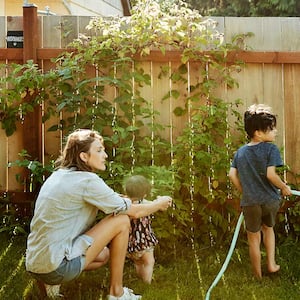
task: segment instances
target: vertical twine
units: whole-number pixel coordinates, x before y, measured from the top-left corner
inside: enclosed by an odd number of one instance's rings
[[[190,186],[189,193],[190,191],[191,209],[190,216],[192,224],[193,224],[190,229],[191,231],[191,240],[192,250],[194,255],[200,289],[200,292],[203,299],[205,292],[202,286],[203,281],[202,279],[201,270],[199,262],[199,259],[195,245],[195,234],[194,213],[195,209],[194,202],[194,191],[195,193],[194,187],[195,183],[194,162],[195,153],[194,146],[194,137],[195,135],[194,130],[194,126],[192,118],[192,112],[193,106],[191,100],[188,100],[188,125],[190,129],[189,143],[190,147],[189,155],[190,159],[190,164],[189,168],[190,174],[189,173],[190,181]],[[190,86],[191,88],[191,75],[190,77],[191,69],[190,62],[187,62],[188,77],[187,80],[188,87],[187,88],[188,98],[190,98],[191,91]]]
[[[133,75],[132,77],[132,92],[131,103],[132,121],[132,127],[135,127],[136,122],[135,105],[135,79]],[[131,157],[132,161],[131,172],[133,172],[136,160],[135,145],[135,141],[136,135],[135,137],[135,132],[133,129],[132,134],[132,138],[130,147]],[[135,68],[135,64],[133,60],[132,65],[132,72],[134,73]]]
[[[96,118],[95,111],[98,107],[99,103],[99,97],[97,92],[95,97],[95,95],[92,97],[97,99],[94,100],[97,100],[93,103],[92,114],[92,120],[91,129],[94,130],[95,126],[95,120]],[[95,69],[95,74],[97,79],[94,86],[94,90],[96,90],[99,85],[99,79],[98,81],[99,75],[99,66],[96,64],[94,65]]]
[[[113,134],[115,134],[115,130],[114,130],[117,118],[117,105],[114,101],[114,106],[113,104],[112,109],[113,117],[111,127],[112,125]],[[113,67],[114,73],[114,79],[116,79],[117,69],[116,64],[115,62]],[[116,149],[114,146],[112,149],[112,157],[114,158],[116,155]],[[116,99],[117,95],[117,89],[118,88],[114,87],[114,96]]]

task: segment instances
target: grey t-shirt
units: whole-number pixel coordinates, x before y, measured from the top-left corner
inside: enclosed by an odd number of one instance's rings
[[[245,145],[238,149],[235,155],[231,166],[237,169],[239,177],[243,190],[241,202],[241,206],[247,206],[259,204],[264,204],[280,200],[280,195],[279,191],[275,186],[271,184],[267,178],[267,168],[270,166],[278,167],[283,165],[279,150],[275,144],[266,142],[262,142],[255,145]]]
[[[26,260],[26,270],[36,273],[48,273],[55,270],[60,264],[64,258],[71,259],[84,254],[90,244],[83,239],[78,240],[78,236],[86,232],[95,221],[96,216],[99,210],[103,211],[105,214],[118,213],[122,213],[131,207],[131,200],[122,197],[105,184],[105,182],[97,175],[91,172],[77,171],[73,169],[59,169],[51,174],[42,187],[36,202],[34,214],[30,227],[31,231],[28,237],[27,243]]]

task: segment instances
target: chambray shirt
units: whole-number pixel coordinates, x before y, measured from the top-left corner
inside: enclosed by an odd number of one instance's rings
[[[280,200],[280,195],[279,191],[267,178],[267,168],[271,166],[279,167],[283,165],[279,150],[276,145],[268,142],[262,142],[255,145],[245,145],[238,149],[234,157],[231,167],[236,168],[238,172],[239,177],[243,190],[241,202],[241,206],[247,206],[259,204],[264,204]]]
[[[46,180],[41,189],[35,205],[34,215],[30,225],[31,232],[28,237],[27,243],[26,260],[26,270],[36,273],[48,273],[54,271],[60,264],[64,258],[71,259],[84,254],[90,245],[81,239],[79,243],[77,237],[87,231],[93,224],[99,209],[106,214],[117,213],[122,213],[131,207],[131,200],[122,197],[105,184],[105,182],[97,175],[91,172],[77,171],[73,169],[58,169]]]

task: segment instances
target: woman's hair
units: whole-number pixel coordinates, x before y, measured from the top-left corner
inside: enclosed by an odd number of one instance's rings
[[[276,117],[272,112],[272,108],[264,104],[252,104],[247,110],[244,115],[244,127],[246,132],[248,136],[248,138],[252,138],[253,137],[256,130],[266,132],[275,128],[276,128]]]
[[[133,175],[125,180],[124,188],[126,195],[130,198],[134,200],[142,200],[145,196],[150,194],[151,190],[151,184],[144,176],[140,175]]]
[[[66,144],[60,157],[56,161],[56,167],[61,168],[68,168],[75,167],[79,171],[93,171],[80,157],[80,153],[83,152],[89,154],[90,149],[91,145],[94,141],[98,139],[103,144],[103,139],[101,135],[97,132],[92,130],[84,129],[78,129],[70,134],[67,138]]]

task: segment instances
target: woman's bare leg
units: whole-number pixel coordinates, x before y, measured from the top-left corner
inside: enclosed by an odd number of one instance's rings
[[[130,221],[128,215],[118,215],[116,216],[109,216],[103,219],[97,224],[84,234],[91,236],[94,240],[93,244],[89,248],[86,253],[86,267],[89,268],[89,265],[94,262],[95,259],[108,243],[110,243],[110,295],[117,296],[121,296],[123,293],[123,271],[128,244],[128,241],[130,225]]]
[[[110,253],[109,248],[105,247],[95,259],[88,265],[84,268],[85,271],[94,270],[99,268],[107,263],[109,259],[110,255]]]

